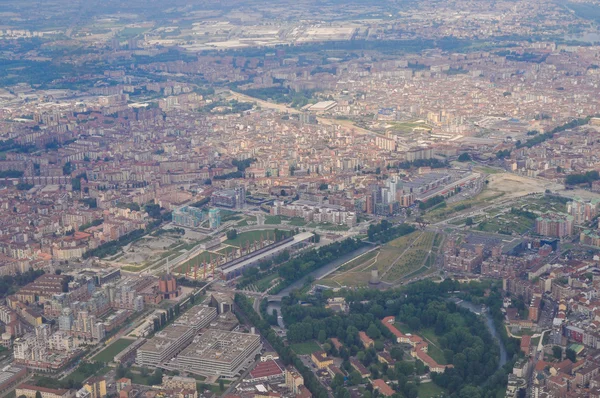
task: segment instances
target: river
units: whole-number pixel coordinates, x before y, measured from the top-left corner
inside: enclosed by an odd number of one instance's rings
[[[302,288],[307,280],[307,279],[312,278],[316,280],[321,279],[334,271],[345,263],[375,248],[375,246],[368,244],[332,261],[324,266],[316,270],[311,272],[299,280],[295,282],[281,291],[276,295],[283,296],[288,296],[293,290]],[[267,314],[272,314],[273,310],[277,310],[277,312],[281,317],[281,304],[278,302],[269,302],[267,309]],[[283,320],[278,317],[278,323],[281,328],[284,328]]]
[[[500,358],[498,368],[500,368],[506,364],[508,357],[507,353],[506,348],[497,331],[494,325],[493,319],[489,313],[485,311],[485,323],[493,338],[498,342],[500,349]],[[464,308],[468,309],[472,312],[478,315],[482,315],[481,306],[465,301],[455,298],[451,299],[451,301]]]
[[[294,290],[302,287],[308,278],[320,279],[329,274],[345,263],[360,255],[365,253],[374,248],[372,245],[366,245],[339,258],[312,272],[281,291],[278,295],[287,296]],[[498,333],[495,328],[493,320],[490,314],[485,312],[485,323],[493,338],[498,342],[500,349],[500,358],[498,368],[500,368],[506,364],[508,359],[506,348]],[[278,302],[269,302],[267,309],[267,313],[272,314],[273,310],[277,310],[278,316],[278,324],[283,330],[285,327],[281,315],[281,304]],[[455,298],[452,301],[461,306],[470,310],[478,315],[481,315],[481,306]]]

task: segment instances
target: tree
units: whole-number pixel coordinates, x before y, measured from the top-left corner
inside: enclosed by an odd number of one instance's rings
[[[472,159],[469,153],[465,152],[460,155],[459,154],[458,161],[461,162],[467,162],[472,160]]]
[[[227,232],[227,238],[230,240],[232,240],[236,238],[238,234],[236,229],[232,229],[228,231]]]
[[[338,387],[342,387],[344,384],[344,377],[339,374],[335,374],[335,375],[331,383],[331,388],[335,391]]]
[[[125,377],[126,371],[122,364],[119,364],[116,370],[115,374],[117,379],[119,379]]]
[[[354,370],[350,373],[349,382],[352,385],[357,385],[362,383],[362,378],[358,372]]]
[[[403,350],[397,347],[393,347],[390,352],[390,356],[397,361],[398,361],[402,360],[403,356]]]
[[[219,387],[220,391],[224,391],[225,388],[224,383],[224,382],[221,378],[219,381]]]
[[[40,391],[37,391],[35,395],[35,398],[42,398],[42,395]]]
[[[326,332],[324,329],[321,329],[318,334],[318,339],[319,343],[323,344],[326,340],[327,337]]]
[[[378,339],[381,337],[381,333],[378,327],[373,323],[371,323],[368,328],[366,332],[366,333],[370,338],[374,339]]]
[[[561,347],[559,346],[554,346],[552,347],[553,355],[556,359],[560,361],[562,358],[562,353],[563,351]]]
[[[569,348],[566,351],[566,355],[567,359],[568,359],[575,363],[576,361],[577,363],[577,356],[575,351]]]
[[[465,220],[465,225],[468,226],[472,226],[474,223],[473,218],[469,217]]]

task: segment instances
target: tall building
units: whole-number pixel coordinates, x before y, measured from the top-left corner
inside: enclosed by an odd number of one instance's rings
[[[546,213],[546,214],[537,218],[535,223],[536,233],[540,235],[561,238],[572,235],[573,231],[573,216],[569,215],[554,213]]]
[[[174,224],[180,226],[196,228],[196,227],[200,227],[204,219],[204,214],[202,209],[197,208],[190,206],[183,206],[173,211],[172,218]]]
[[[213,206],[218,206],[232,208],[241,208],[244,206],[246,199],[246,192],[245,187],[241,186],[234,189],[225,190],[214,192],[211,199]]]
[[[218,229],[221,224],[220,210],[217,208],[211,208],[209,211],[209,219],[210,229]]]
[[[577,198],[572,201],[567,203],[567,213],[572,216],[575,224],[582,224],[590,221],[598,215],[598,208],[600,204],[600,200],[594,199],[587,201]]]

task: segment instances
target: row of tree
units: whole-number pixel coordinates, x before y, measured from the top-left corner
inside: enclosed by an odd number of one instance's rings
[[[278,272],[283,281],[270,290],[272,294],[276,294],[290,285],[306,276],[306,275],[347,254],[362,247],[365,243],[360,240],[352,238],[348,238],[340,242],[335,242],[317,249],[311,249],[290,260],[278,268]]]
[[[371,224],[369,227],[367,232],[368,236],[368,240],[372,242],[378,242],[384,243],[402,236],[407,235],[415,231],[415,228],[411,225],[402,223],[394,227],[391,223],[384,219],[378,224]]]

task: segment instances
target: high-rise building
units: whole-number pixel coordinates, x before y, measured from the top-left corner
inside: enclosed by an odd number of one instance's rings
[[[209,210],[209,219],[210,229],[218,229],[221,224],[220,210],[217,208],[213,208]]]
[[[535,223],[536,233],[540,235],[561,238],[572,235],[573,231],[573,222],[574,218],[570,215],[554,213],[546,213],[546,214],[537,218]]]
[[[582,224],[590,221],[598,215],[598,209],[600,204],[599,200],[595,199],[588,201],[583,200],[576,197],[573,201],[567,203],[567,213],[573,217],[575,224]]]
[[[200,227],[204,219],[204,214],[202,209],[197,208],[190,206],[183,206],[173,211],[172,219],[174,224],[177,225],[187,227],[194,227],[192,228]]]

